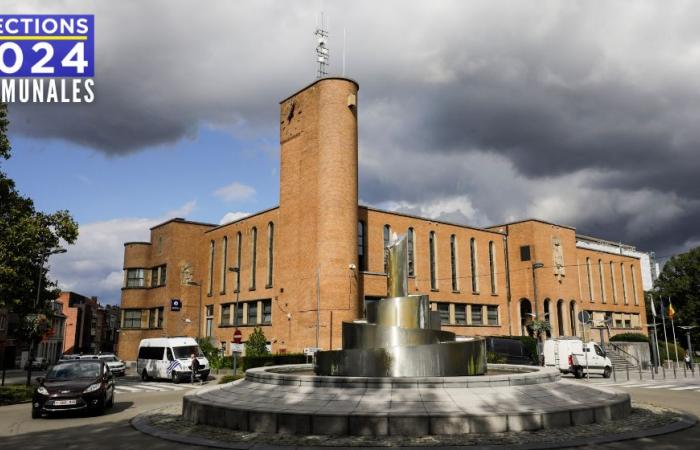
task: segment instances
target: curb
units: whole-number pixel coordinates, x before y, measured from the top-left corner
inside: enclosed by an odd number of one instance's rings
[[[469,449],[502,450],[506,448],[516,450],[550,449],[585,446],[632,440],[668,434],[689,428],[697,424],[697,419],[692,415],[685,413],[680,413],[681,418],[676,422],[657,428],[613,434],[598,437],[580,438],[553,443],[544,442],[518,445],[484,445],[450,446],[451,449]],[[302,446],[295,444],[283,446],[266,443],[225,442],[196,436],[185,436],[166,432],[147,423],[147,415],[161,408],[142,413],[130,420],[130,425],[136,430],[148,435],[168,441],[213,448],[228,449],[255,449],[259,448],[287,450],[293,448],[299,449],[320,450],[338,449],[342,447],[320,446]],[[413,448],[425,450],[427,448],[439,448],[440,446],[422,446],[418,447],[401,447],[405,448]],[[348,447],[354,449],[362,448],[384,450],[388,447],[359,447]]]

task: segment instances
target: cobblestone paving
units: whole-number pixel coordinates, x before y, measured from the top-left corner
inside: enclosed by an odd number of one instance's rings
[[[682,415],[675,411],[644,404],[634,404],[632,414],[626,418],[606,423],[542,430],[530,432],[510,432],[487,434],[478,434],[413,437],[389,436],[374,437],[362,436],[291,436],[232,431],[225,429],[201,425],[194,425],[184,420],[181,415],[181,405],[175,404],[148,413],[144,416],[147,424],[169,434],[208,439],[221,442],[223,444],[238,443],[299,446],[358,447],[440,446],[460,446],[483,445],[502,446],[566,443],[570,441],[657,428],[668,425],[681,420]]]

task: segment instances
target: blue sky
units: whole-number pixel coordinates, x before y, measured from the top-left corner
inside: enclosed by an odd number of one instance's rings
[[[191,201],[197,202],[188,219],[218,223],[227,212],[236,211],[254,212],[277,204],[279,195],[278,153],[267,149],[263,141],[240,141],[224,131],[203,129],[195,137],[184,139],[174,144],[145,149],[137,153],[121,156],[112,156],[56,139],[48,140],[28,138],[10,133],[13,150],[13,157],[5,163],[5,168],[23,194],[31,197],[39,209],[45,211],[68,209],[79,223],[103,221],[120,217],[156,217],[179,208]],[[216,190],[234,182],[255,188],[255,193],[248,198],[227,201],[213,194]]]

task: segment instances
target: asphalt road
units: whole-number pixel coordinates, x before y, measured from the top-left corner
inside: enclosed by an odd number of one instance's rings
[[[49,418],[31,419],[30,404],[24,404],[0,407],[0,449],[46,449],[50,448],[71,449],[110,449],[114,448],[155,450],[160,449],[191,449],[196,447],[176,444],[145,435],[133,429],[129,423],[130,419],[142,412],[154,409],[169,403],[180,402],[187,390],[161,391],[116,394],[114,408],[108,411],[102,416],[92,417],[84,415],[56,416]]]

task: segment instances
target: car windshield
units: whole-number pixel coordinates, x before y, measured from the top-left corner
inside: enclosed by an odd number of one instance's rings
[[[107,356],[100,356],[100,358],[98,359],[108,362],[118,362],[119,360],[115,356],[109,355]]]
[[[96,362],[84,361],[86,362],[73,362],[54,365],[47,375],[47,379],[52,380],[68,380],[80,378],[97,378],[100,373],[100,363]]]
[[[190,358],[193,353],[198,357],[204,356],[203,355],[199,347],[200,346],[188,346],[172,347],[176,359]]]

